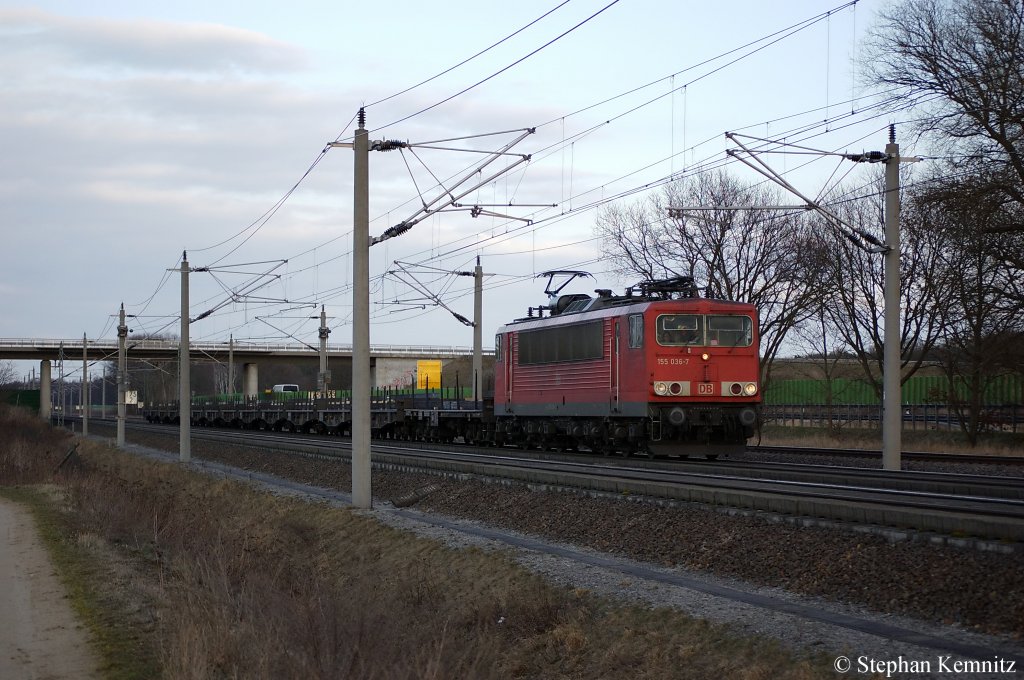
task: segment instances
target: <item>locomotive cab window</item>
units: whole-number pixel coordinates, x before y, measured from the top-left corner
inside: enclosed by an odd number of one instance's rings
[[[629,348],[641,348],[643,344],[644,328],[643,323],[644,319],[642,314],[629,315]]]
[[[500,363],[502,360],[502,354],[503,336],[500,334],[496,334],[495,339],[495,361]]]
[[[715,316],[707,316],[707,342],[708,346],[743,347],[750,346],[752,342],[752,321],[750,317],[737,315],[727,315]]]
[[[656,325],[657,344],[665,346],[691,346],[704,344],[704,319],[702,315],[686,314],[659,315]]]

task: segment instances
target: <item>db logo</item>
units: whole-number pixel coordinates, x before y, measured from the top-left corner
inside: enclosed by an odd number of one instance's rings
[[[698,395],[714,395],[714,383],[698,383]]]

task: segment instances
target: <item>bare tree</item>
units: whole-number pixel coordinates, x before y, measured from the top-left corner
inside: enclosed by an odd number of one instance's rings
[[[860,364],[866,379],[881,397],[884,338],[884,265],[882,256],[859,248],[823,224],[815,243],[821,287],[828,291],[826,308],[831,324],[839,333]],[[899,339],[901,358],[901,383],[905,381],[919,369],[941,335],[944,301],[941,250],[945,244],[941,236],[928,228],[911,204],[904,207],[902,219],[901,278],[901,335]],[[850,223],[867,232],[879,233],[884,220],[881,189],[873,193],[870,187],[861,192],[861,196],[838,207],[837,211]]]
[[[986,391],[998,379],[1024,371],[1024,350],[1021,346],[1024,339],[1024,301],[1021,294],[1020,271],[1008,268],[1002,259],[994,254],[1005,249],[1013,238],[1011,234],[986,232],[986,220],[997,218],[1001,206],[994,200],[986,211],[973,196],[962,203],[946,202],[940,206],[930,204],[925,216],[932,231],[945,237],[946,245],[940,251],[940,263],[945,271],[943,293],[947,301],[942,327],[941,344],[935,352],[949,381],[946,399],[968,441],[974,446],[986,425],[983,412]]]
[[[630,206],[612,206],[599,213],[596,229],[603,238],[605,254],[616,264],[621,275],[637,275],[647,278],[688,275],[704,285],[709,297],[753,303],[758,307],[763,368],[766,382],[770,376],[770,367],[791,328],[810,313],[819,291],[807,285],[809,275],[801,244],[808,238],[804,218],[776,210],[760,209],[756,206],[777,205],[780,201],[775,192],[762,186],[748,186],[723,171],[702,173],[670,185],[661,192]],[[751,206],[747,209],[691,210],[670,219],[668,207],[695,207]]]
[[[0,387],[13,386],[17,378],[17,374],[13,361],[0,361]]]
[[[892,110],[911,108],[925,114],[917,124],[919,132],[944,147],[953,155],[949,165],[957,172],[969,171],[970,176],[945,187],[960,193],[984,194],[994,200],[1024,207],[1024,97],[1024,0],[906,0],[882,12],[869,34],[866,63],[867,80],[892,94]],[[990,220],[984,228],[991,232],[1024,231],[1024,220]],[[1019,210],[1003,214],[1019,216]]]
[[[985,179],[963,174],[944,175],[941,168],[935,168],[936,177],[926,181],[916,192],[916,199],[923,208],[961,217],[954,218],[961,225],[949,235],[958,239],[968,239],[976,246],[992,245],[992,250],[985,254],[1008,271],[1015,272],[1018,283],[1009,285],[1005,292],[1019,300],[1024,300],[1024,289],[1019,282],[1021,273],[1024,268],[1024,230],[1016,228],[1024,223],[1024,205],[1018,205],[1002,196],[977,188],[985,185]],[[943,220],[934,220],[937,228],[949,231]],[[969,233],[970,230],[979,231],[981,238]],[[986,235],[995,235],[999,238],[982,238]]]
[[[666,255],[661,250],[661,232],[667,219],[667,207],[664,197],[653,196],[646,200],[630,204],[610,204],[601,209],[597,216],[597,231],[601,235],[604,254],[614,262],[619,274],[626,276],[638,276],[650,280],[680,275],[671,268],[675,263],[670,260],[666,262]]]
[[[806,363],[810,370],[802,371],[807,377],[815,380],[821,385],[828,431],[832,434],[837,434],[841,428],[841,421],[835,417],[835,408],[836,400],[844,396],[840,381],[847,377],[843,367],[850,360],[851,355],[843,338],[831,321],[825,304],[821,304],[812,315],[794,329],[793,346],[803,350]]]

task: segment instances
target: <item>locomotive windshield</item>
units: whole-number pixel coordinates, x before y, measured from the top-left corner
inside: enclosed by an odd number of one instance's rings
[[[694,345],[703,345],[704,329],[704,317],[700,315],[688,314],[676,314],[672,315],[660,315],[657,320],[657,340],[660,345],[671,346]]]
[[[745,347],[752,344],[752,322],[750,317],[735,315],[707,316],[707,345],[712,346]]]
[[[750,317],[739,315],[713,315],[675,314],[659,316],[657,320],[657,343],[663,346],[701,346],[744,347],[752,345],[752,321]]]

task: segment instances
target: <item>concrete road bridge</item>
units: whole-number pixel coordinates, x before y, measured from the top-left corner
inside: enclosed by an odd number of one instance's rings
[[[229,342],[190,342],[190,355],[192,363],[207,361],[236,364],[242,363],[242,390],[247,396],[259,393],[258,361],[289,359],[301,362],[332,359],[339,365],[351,364],[352,345],[326,345],[326,357],[321,357],[320,350],[309,345],[233,341]],[[0,360],[35,360],[40,362],[41,399],[48,404],[52,371],[51,362],[63,361],[72,366],[79,362],[118,361],[118,340],[14,338],[0,338]],[[371,380],[374,385],[387,384],[395,375],[408,375],[418,360],[453,359],[472,356],[472,348],[452,346],[408,345],[371,345]],[[126,356],[128,360],[177,361],[180,343],[176,340],[133,340],[129,338],[126,344]],[[485,356],[493,356],[493,349],[482,352]]]

